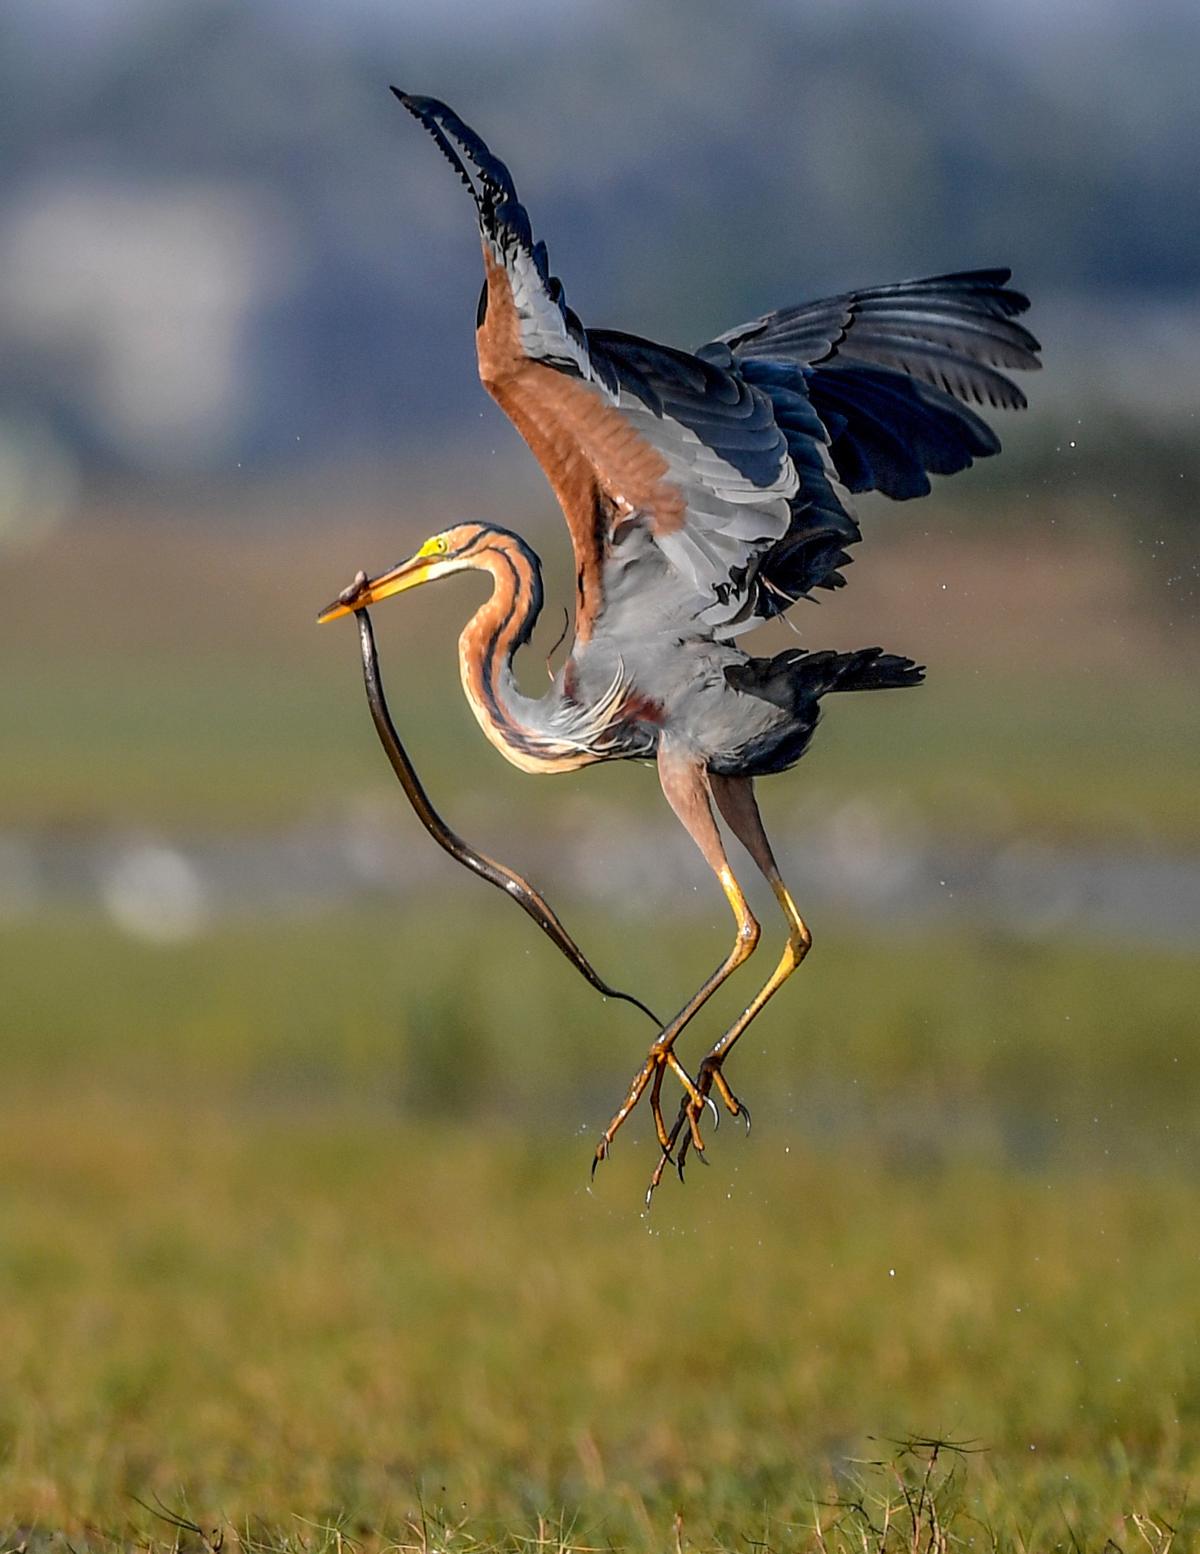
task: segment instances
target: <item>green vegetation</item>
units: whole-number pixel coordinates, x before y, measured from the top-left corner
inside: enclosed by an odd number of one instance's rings
[[[100,656],[45,663],[17,659],[0,685],[0,717],[6,730],[6,760],[0,764],[0,816],[26,824],[139,822],[202,827],[278,825],[323,811],[348,790],[392,801],[394,790],[358,690],[355,645],[331,629],[320,641],[328,660],[299,677],[269,659]],[[946,670],[917,693],[840,700],[830,708],[801,774],[763,788],[765,801],[794,816],[859,795],[902,806],[906,816],[970,831],[1032,831],[1047,837],[1138,842],[1153,834],[1194,842],[1200,838],[1200,718],[1193,686],[1182,679],[1131,691],[1115,710],[1111,683],[1039,682],[1034,676],[963,676]],[[533,822],[580,801],[609,804],[615,813],[661,805],[655,785],[621,772],[592,772],[571,780],[535,782],[509,769],[481,739],[458,691],[451,626],[441,621],[435,666],[423,680],[393,644],[385,669],[398,723],[433,793],[446,805],[478,789],[481,771],[506,812]]]
[[[0,1059],[9,1092],[130,1095],[169,1109],[179,1096],[231,1109],[377,1106],[383,1115],[516,1122],[539,1134],[583,1129],[578,1169],[643,1050],[649,1027],[632,1007],[601,1001],[501,896],[468,879],[430,905],[225,928],[182,946],[148,948],[88,919],[55,919],[5,932],[0,1001]],[[1195,1170],[1200,1162],[1194,1119],[1200,1072],[1193,1011],[1200,1005],[1200,963],[1184,954],[979,937],[847,934],[821,922],[814,952],[796,981],[763,1013],[730,1069],[745,1088],[761,1133],[788,1130],[926,1165],[962,1156],[994,1165]],[[674,932],[655,918],[563,914],[599,968],[666,1012],[712,968],[729,932],[722,903]],[[686,1044],[686,1056],[736,1013],[754,980],[753,968],[741,973]],[[756,962],[765,977],[780,933],[763,905],[768,934]],[[746,1160],[733,1132],[718,1152]]]
[[[827,1548],[862,1547],[856,1498],[880,1526],[884,1495],[899,1509],[887,1548],[909,1548],[898,1480],[860,1462],[897,1459],[915,1484],[925,1461],[894,1446],[915,1431],[987,1448],[936,1464],[936,1512],[963,1543],[1017,1549],[1142,1545],[1132,1515],[1176,1526],[1200,1461],[1194,1105],[1200,1059],[1191,1031],[1200,973],[1184,959],[1111,950],[823,935],[802,974],[738,1054],[734,1077],[756,1110],[753,1137],[728,1124],[710,1138],[711,1167],[665,1183],[647,1219],[640,1197],[654,1155],[640,1116],[588,1191],[590,1147],[645,1039],[635,1012],[599,1003],[502,902],[476,890],[429,914],[359,916],[226,930],[183,947],[148,950],[83,919],[7,932],[0,1006],[7,1117],[0,1141],[0,1504],[14,1526],[170,1544],[173,1533],[137,1502],[161,1503],[273,1547],[333,1549],[333,1533],[467,1553],[524,1536],[581,1545],[655,1549],[681,1547],[815,1549],[814,1516],[828,1532]],[[646,923],[575,921],[597,960],[664,1005],[711,960],[723,923],[685,943]],[[455,931],[472,908],[477,936],[469,965],[455,951]]]
[[[210,1546],[331,1554],[404,1545],[431,1554],[553,1548],[855,1550],[1183,1548],[1200,1533],[1190,1491],[1200,1468],[1198,964],[1183,955],[1124,946],[814,921],[816,951],[736,1052],[729,1075],[754,1109],[754,1136],[727,1122],[683,1188],[668,1176],[647,1218],[641,1196],[655,1157],[646,1117],[637,1114],[589,1191],[591,1148],[643,1051],[649,1028],[628,1006],[601,1003],[511,906],[443,861],[425,903],[221,923],[188,943],[151,947],[84,913],[0,924],[0,1552]],[[104,526],[76,532],[0,577],[1,827],[163,826],[231,833],[329,817],[373,795],[401,814],[358,691],[353,633],[315,630],[310,615],[344,580],[328,559],[393,558],[412,534],[295,535],[287,544]],[[883,639],[941,666],[921,693],[839,701],[801,772],[763,788],[770,821],[782,837],[865,796],[898,825],[1150,846],[1197,840],[1197,708],[1174,653],[1090,538],[1001,573],[997,549],[963,547],[933,583],[920,554],[865,560],[844,600],[803,624],[831,646]],[[520,859],[522,828],[548,852],[579,823],[593,846],[638,809],[670,827],[650,776],[627,768],[546,784],[510,772],[484,747],[459,699],[451,642],[472,601],[467,588],[377,613],[391,700],[433,794],[471,839]],[[541,881],[598,968],[666,1012],[712,967],[730,931],[720,894],[681,872],[678,920],[563,898],[566,865]],[[692,1063],[750,990],[746,973],[683,1043]],[[1013,621],[1013,599],[1050,572],[1064,582]],[[803,899],[804,846],[791,844],[787,867]],[[777,913],[763,890],[763,925],[778,939]],[[903,1445],[943,1436],[969,1450]]]
[[[0,771],[0,826],[157,825],[176,828],[255,829],[329,815],[357,796],[400,804],[362,702],[355,635],[345,622],[317,630],[314,614],[361,561],[378,566],[402,553],[423,531],[391,524],[334,535],[314,524],[282,537],[95,520],[0,568],[0,721],[6,744]],[[1148,603],[1127,556],[1094,530],[1072,529],[1062,538],[997,542],[1017,521],[1011,508],[978,513],[968,541],[947,532],[949,515],[933,503],[918,532],[884,521],[854,566],[853,587],[823,606],[797,612],[806,643],[845,647],[880,641],[928,661],[931,678],[919,691],[835,699],[800,771],[762,786],[766,806],[792,829],[860,795],[932,828],[1123,844],[1200,841],[1200,718],[1185,627],[1169,634]],[[592,771],[572,779],[534,781],[509,767],[481,739],[460,692],[454,641],[483,591],[478,583],[442,584],[375,612],[385,674],[396,720],[432,793],[464,826],[476,814],[484,843],[489,816],[533,828],[585,804],[608,808],[615,826],[632,808],[664,818],[655,782],[629,769]],[[563,538],[559,520],[529,530],[548,559],[552,598],[569,596],[561,573]],[[549,606],[524,669],[532,690],[560,631],[562,615]],[[783,626],[761,639],[761,652],[796,641]],[[44,576],[55,577],[55,613],[46,616]]]

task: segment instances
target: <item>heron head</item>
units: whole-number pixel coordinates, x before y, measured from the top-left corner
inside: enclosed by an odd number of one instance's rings
[[[480,541],[489,531],[487,526],[476,523],[466,523],[443,531],[428,538],[411,557],[374,578],[360,571],[354,581],[320,612],[317,622],[322,624],[438,578],[475,565],[473,555]]]

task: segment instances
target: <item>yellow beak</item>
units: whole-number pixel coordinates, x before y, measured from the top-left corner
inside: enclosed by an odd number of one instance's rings
[[[335,600],[321,611],[318,617],[319,625],[379,602],[386,598],[426,582],[437,571],[438,563],[418,554],[371,581],[362,570],[358,573],[353,583],[341,592]]]

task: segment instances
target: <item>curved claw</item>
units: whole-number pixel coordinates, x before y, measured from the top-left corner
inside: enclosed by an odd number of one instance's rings
[[[596,1147],[590,1171],[590,1178],[594,1180],[598,1165],[608,1157],[609,1149],[609,1141],[603,1137]]]
[[[747,1138],[750,1134],[752,1125],[752,1118],[749,1108],[739,1099],[739,1105],[745,1121],[745,1131]]]
[[[649,1210],[653,1196],[660,1183],[667,1163],[677,1164],[675,1157],[665,1149],[650,1178],[645,1197],[645,1208]]]
[[[712,1113],[713,1119],[714,1132],[719,1130],[720,1122],[720,1114],[718,1109],[710,1094],[705,1094],[703,1098],[706,1104]]]

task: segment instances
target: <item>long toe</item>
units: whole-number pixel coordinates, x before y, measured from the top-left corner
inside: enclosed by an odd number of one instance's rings
[[[648,1211],[651,1206],[653,1196],[661,1181],[667,1165],[676,1163],[673,1155],[669,1152],[664,1150],[652,1174],[646,1190],[645,1199],[645,1206]]]
[[[687,1136],[695,1150],[698,1158],[704,1159],[705,1145],[699,1127],[700,1108],[696,1107],[693,1103],[685,1103],[687,1130]]]
[[[701,1067],[701,1088],[707,1096],[711,1088],[715,1088],[729,1113],[734,1117],[745,1116],[749,1128],[749,1114],[744,1102],[734,1093],[726,1080],[718,1063],[710,1060]]]

